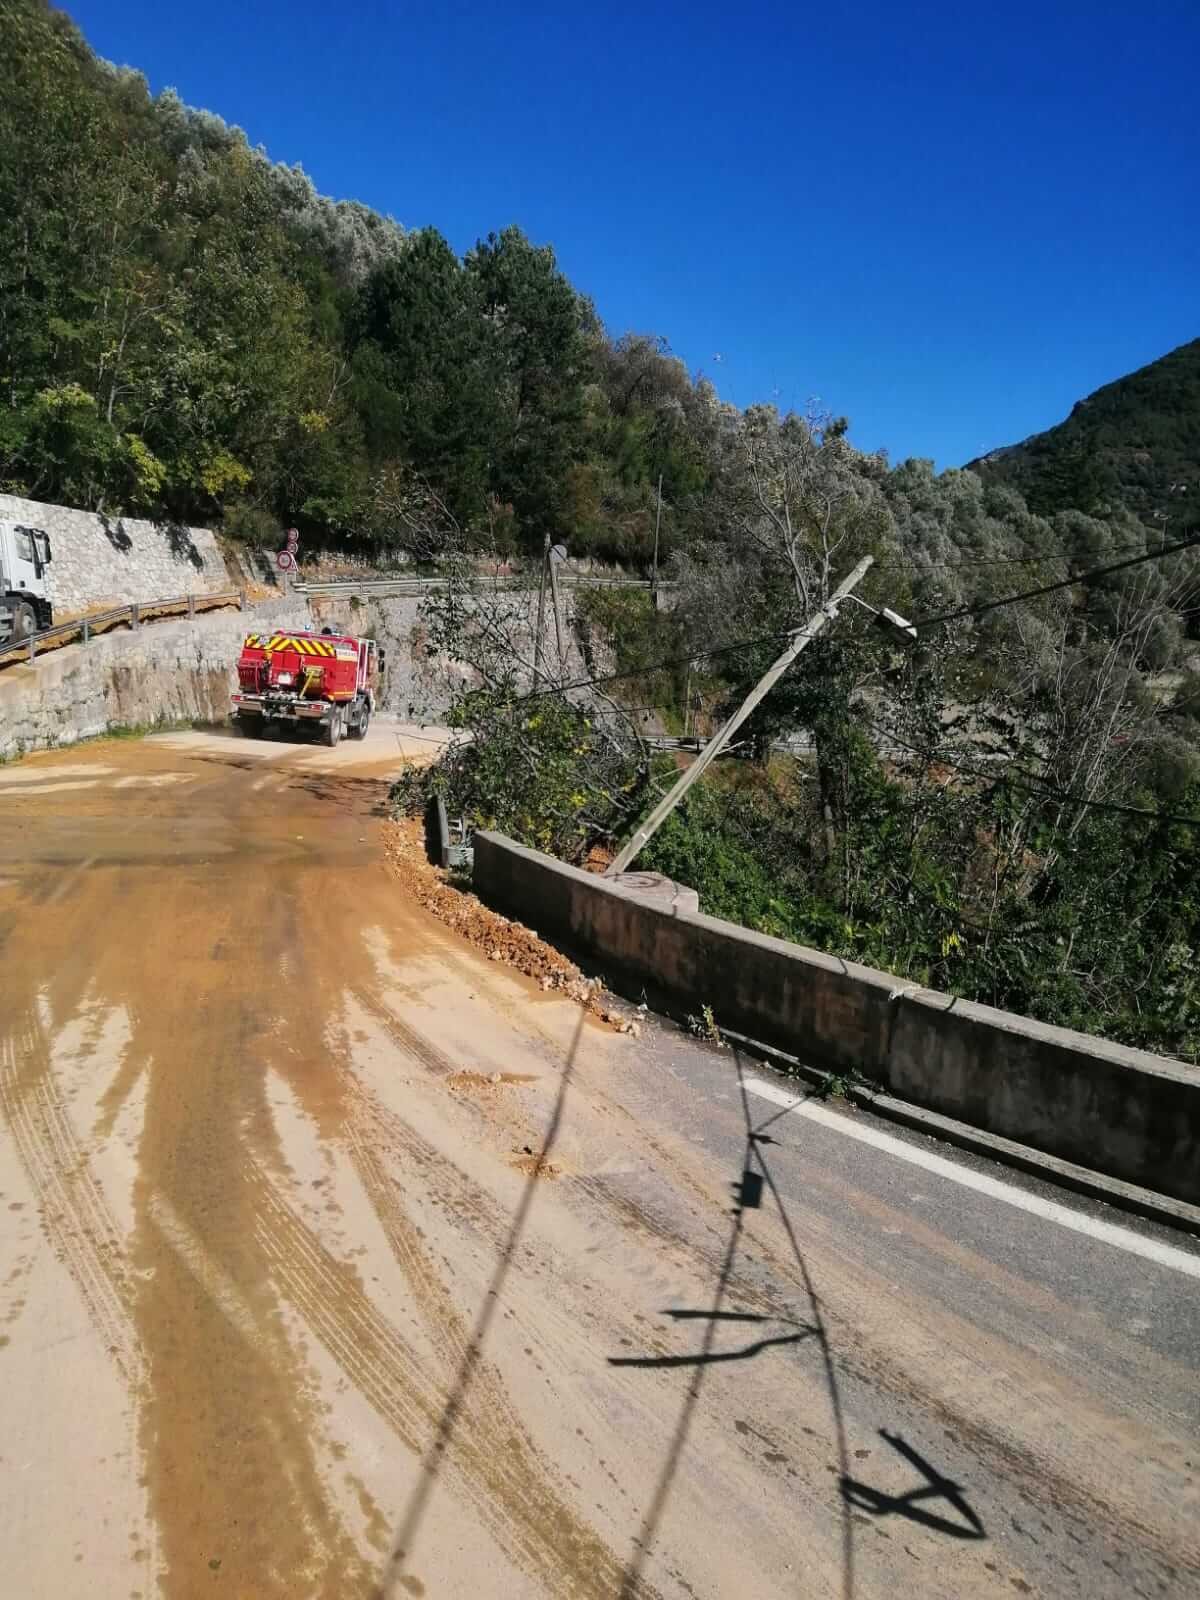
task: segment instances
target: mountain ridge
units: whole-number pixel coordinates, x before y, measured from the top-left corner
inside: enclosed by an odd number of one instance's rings
[[[1081,398],[1061,422],[1020,442],[997,447],[965,464],[987,482],[1008,484],[1022,492],[1032,510],[1044,516],[1071,509],[1099,515],[1125,509],[1153,528],[1179,533],[1200,525],[1200,341],[1198,337]]]

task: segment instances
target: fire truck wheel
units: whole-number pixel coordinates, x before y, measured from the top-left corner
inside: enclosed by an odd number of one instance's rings
[[[235,719],[241,733],[246,737],[257,738],[262,736],[264,729],[264,719],[260,716],[239,716]]]
[[[365,739],[370,719],[370,705],[364,698],[358,706],[358,715],[351,725],[349,730],[350,736],[358,740]]]
[[[323,733],[325,745],[333,747],[339,743],[343,729],[343,711],[339,706],[334,708],[329,719],[324,726]]]

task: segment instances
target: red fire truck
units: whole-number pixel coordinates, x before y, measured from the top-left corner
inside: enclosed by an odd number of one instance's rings
[[[327,746],[337,745],[343,733],[358,739],[364,738],[374,707],[383,656],[373,639],[336,634],[328,629],[320,633],[295,631],[248,634],[238,662],[239,691],[232,696],[234,721],[244,734],[257,738],[273,726],[307,727],[319,730]]]

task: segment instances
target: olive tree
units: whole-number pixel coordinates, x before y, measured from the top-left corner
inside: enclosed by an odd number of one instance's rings
[[[734,641],[751,641],[718,661],[717,714],[737,703],[779,653],[783,638],[824,606],[839,581],[865,553],[885,554],[892,541],[892,522],[880,488],[884,463],[852,449],[844,422],[816,414],[781,416],[774,408],[761,406],[726,416],[713,445],[713,486],[705,509],[703,532],[675,562],[679,615],[691,640],[704,651]],[[887,652],[868,639],[848,606],[839,626],[828,631],[783,678],[746,726],[761,758],[778,735],[808,729],[814,737],[827,851],[832,857],[846,821],[851,699],[878,671]]]

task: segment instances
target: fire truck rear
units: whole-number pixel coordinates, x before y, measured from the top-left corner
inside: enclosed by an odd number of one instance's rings
[[[248,736],[257,737],[275,726],[310,727],[330,746],[336,745],[343,735],[363,739],[373,712],[382,657],[374,640],[330,633],[283,632],[247,635],[238,663],[239,690],[232,697],[235,724]]]

